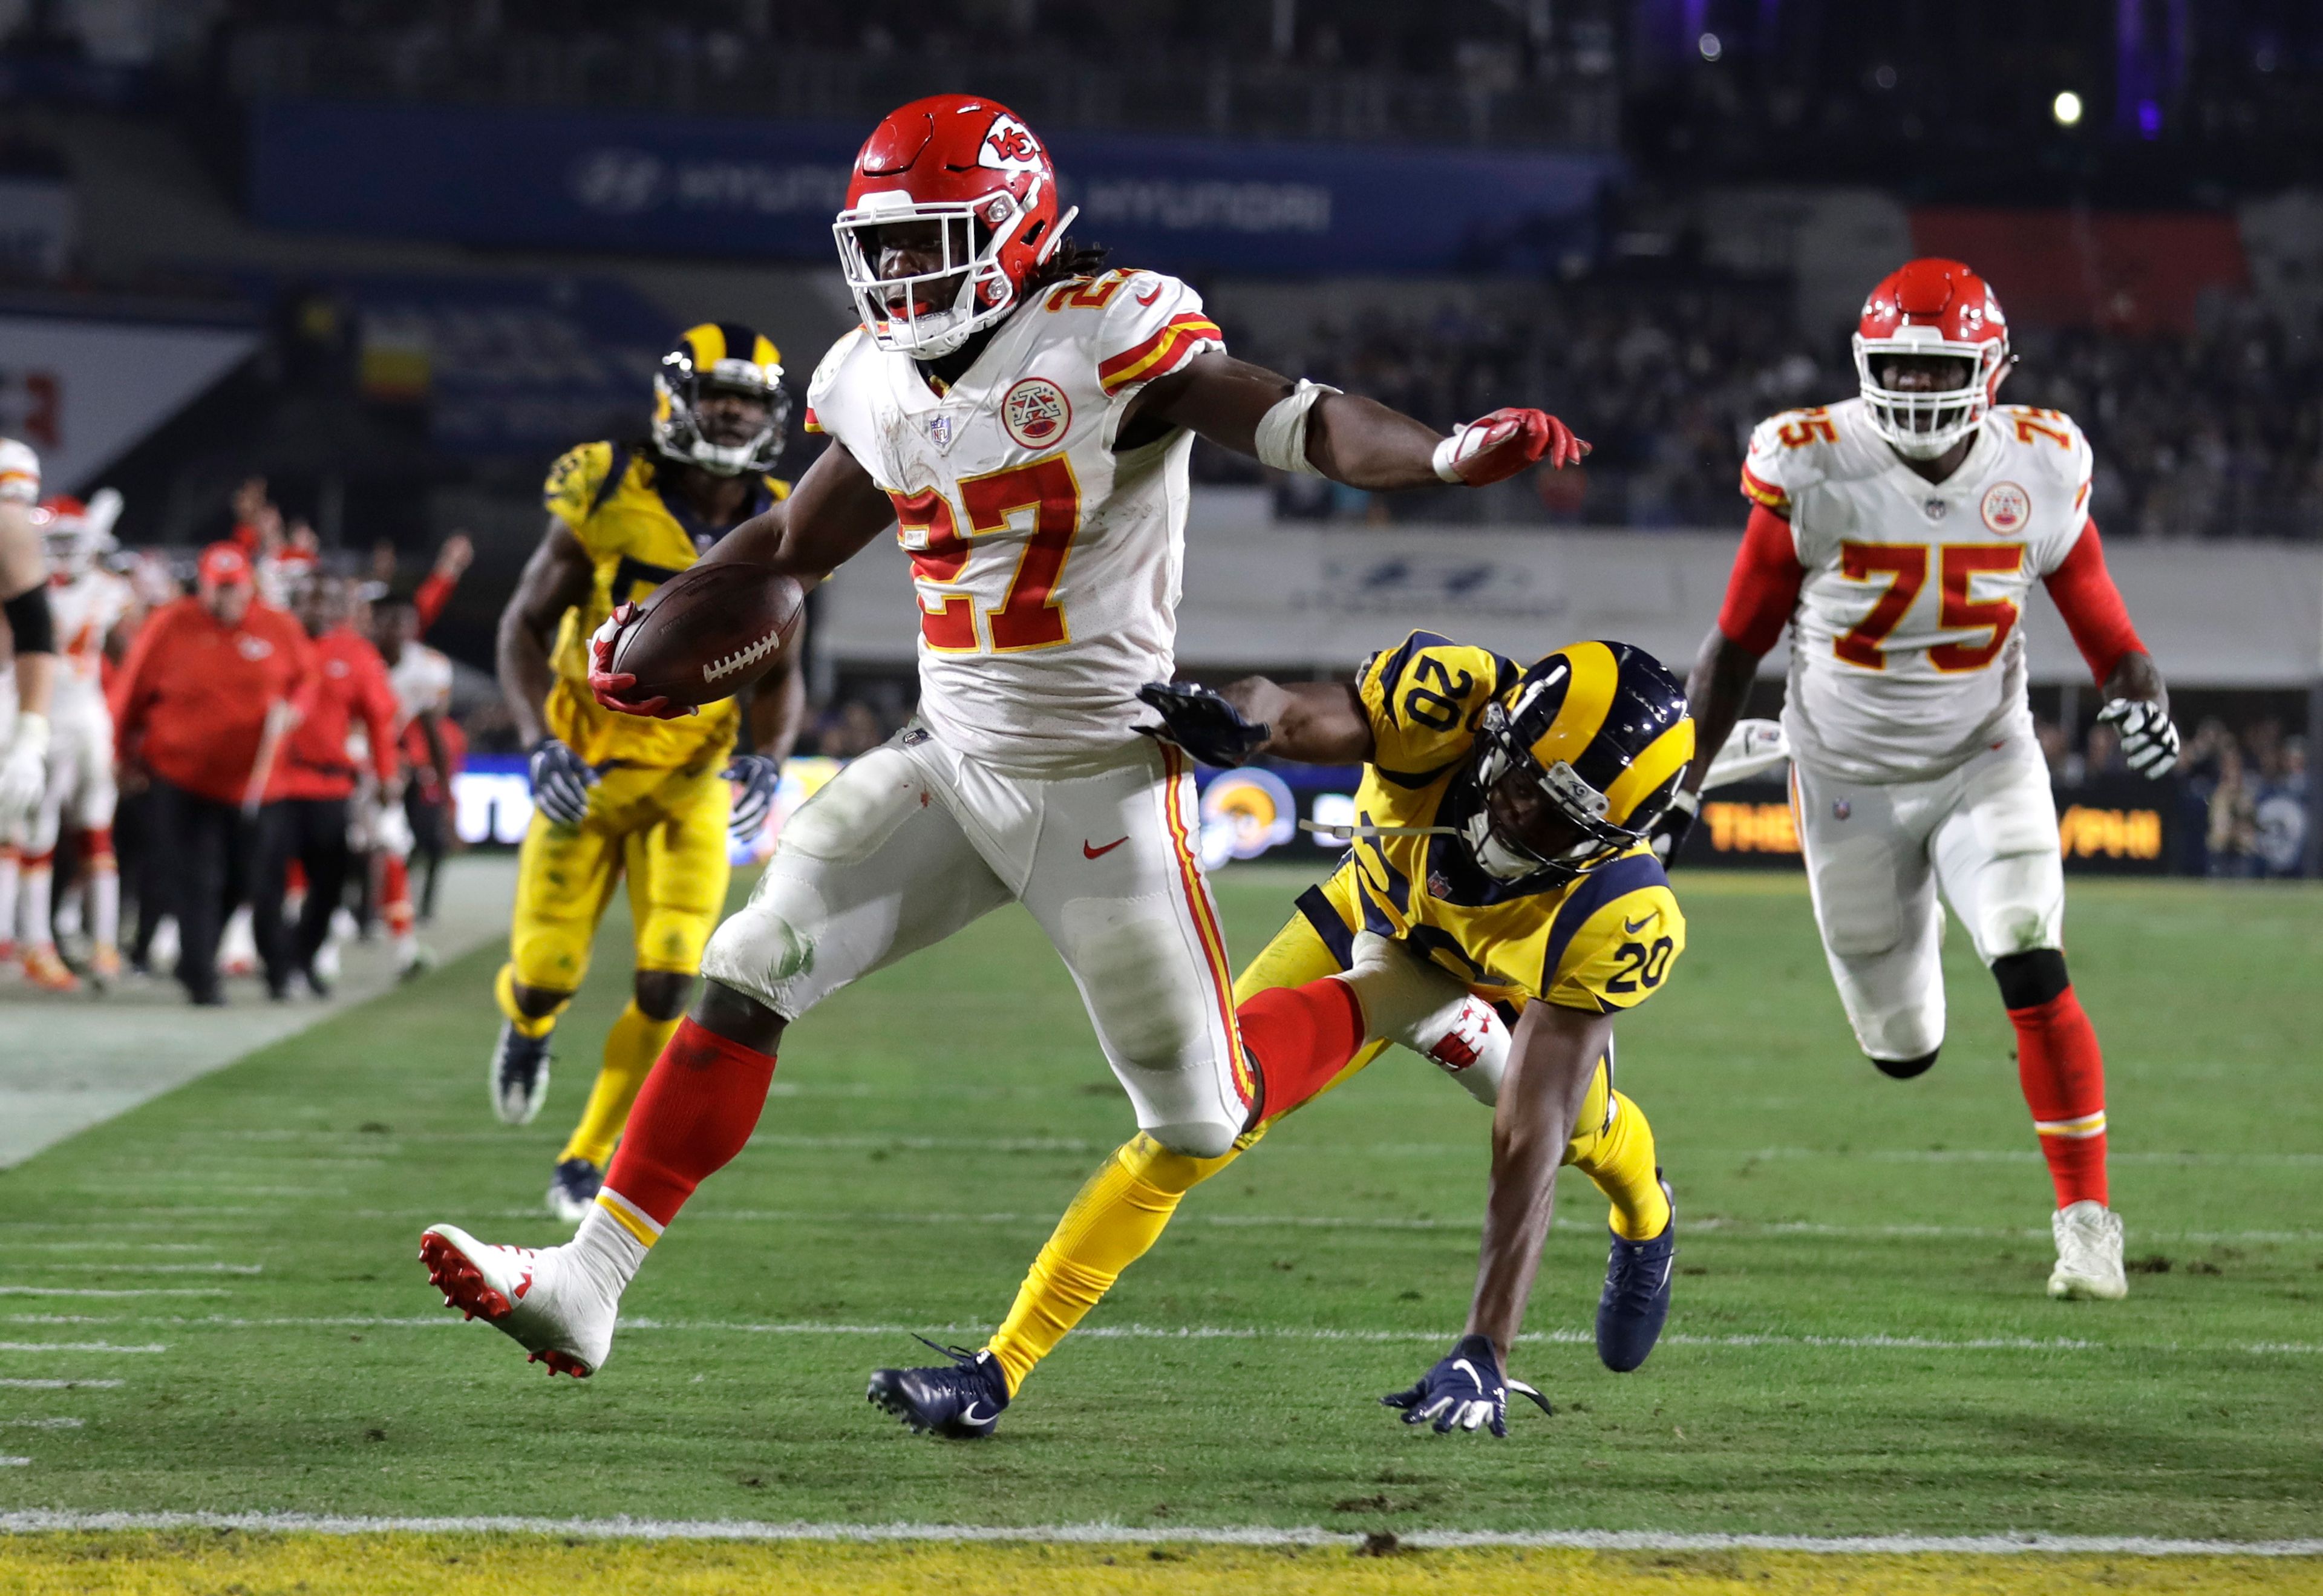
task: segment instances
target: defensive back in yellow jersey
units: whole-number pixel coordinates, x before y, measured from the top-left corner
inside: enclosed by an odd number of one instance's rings
[[[546,705],[549,730],[591,764],[681,769],[725,754],[735,743],[739,711],[731,698],[703,707],[698,715],[661,721],[620,714],[600,708],[588,689],[588,638],[619,603],[638,601],[701,556],[723,531],[703,526],[682,500],[662,491],[659,468],[648,451],[603,441],[579,445],[558,459],[544,484],[544,507],[570,528],[592,559],[595,576],[587,602],[565,612],[551,657],[557,679]],[[788,495],[788,482],[763,476],[745,515],[756,515]]]
[[[1358,672],[1357,689],[1376,744],[1355,798],[1356,825],[1349,865],[1359,885],[1366,929],[1409,945],[1493,1001],[1515,1004],[1532,997],[1596,1013],[1633,1007],[1659,989],[1685,944],[1685,923],[1660,863],[1647,846],[1630,849],[1574,880],[1530,892],[1495,879],[1476,867],[1457,830],[1483,801],[1470,774],[1479,718],[1487,704],[1515,683],[1524,668],[1513,659],[1422,631],[1366,660]]]

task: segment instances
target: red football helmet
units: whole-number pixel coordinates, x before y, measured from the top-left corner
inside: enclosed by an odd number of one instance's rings
[[[1874,428],[1901,454],[1922,460],[1938,456],[1980,425],[2010,364],[2005,316],[1984,280],[1959,261],[1924,257],[1907,263],[1877,285],[1865,305],[1852,342],[1862,396]],[[1876,374],[1879,356],[1945,356],[1967,362],[1964,380],[1948,388],[1924,390],[1885,387]]]
[[[1060,246],[1075,211],[1059,212],[1055,171],[1044,146],[1017,116],[992,100],[960,95],[939,95],[911,102],[885,118],[860,151],[834,231],[843,271],[868,330],[881,348],[930,359],[950,353],[1013,308],[1031,276]],[[932,222],[935,231],[924,243],[941,264],[930,271],[883,278],[881,228]]]

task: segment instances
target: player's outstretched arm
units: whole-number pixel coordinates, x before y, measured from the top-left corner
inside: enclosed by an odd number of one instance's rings
[[[1556,1178],[1595,1069],[1611,1042],[1613,1017],[1537,1000],[1528,1004],[1511,1036],[1510,1054],[1494,1114],[1491,1180],[1475,1289],[1465,1330],[1492,1342],[1504,1370],[1521,1323],[1553,1214]]]
[[[741,562],[770,566],[810,587],[852,556],[889,527],[895,519],[893,503],[846,447],[834,440],[812,463],[786,499],[724,535],[703,558],[702,564]]]
[[[2070,554],[2043,581],[2102,692],[2104,701],[2098,719],[2116,729],[2125,759],[2137,773],[2157,780],[2174,769],[2180,758],[2180,737],[2169,716],[2167,691],[2161,671],[2136,634],[2124,601],[2105,564],[2099,529],[2093,518],[2085,524]]]
[[[1160,716],[1161,723],[1138,729],[1176,743],[1204,763],[1233,768],[1263,754],[1305,763],[1336,764],[1369,762],[1374,751],[1374,737],[1354,687],[1347,683],[1306,683],[1283,685],[1262,676],[1251,676],[1217,692],[1192,683],[1148,683],[1138,697]]]
[[[1212,441],[1281,469],[1315,473],[1358,489],[1385,491],[1453,483],[1481,487],[1544,460],[1554,468],[1578,463],[1592,448],[1556,417],[1538,409],[1506,408],[1464,425],[1446,439],[1424,424],[1372,399],[1290,379],[1259,366],[1213,351],[1143,389],[1120,432],[1125,445],[1138,443],[1157,426],[1186,427]]]

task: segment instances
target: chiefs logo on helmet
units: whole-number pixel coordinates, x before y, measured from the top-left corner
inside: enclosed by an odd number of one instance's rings
[[[858,153],[844,208],[833,226],[844,273],[868,331],[880,348],[933,359],[958,349],[1015,307],[1033,273],[1059,249],[1075,211],[1059,211],[1055,174],[1044,145],[1016,115],[988,98],[941,94],[907,104],[882,121]]]

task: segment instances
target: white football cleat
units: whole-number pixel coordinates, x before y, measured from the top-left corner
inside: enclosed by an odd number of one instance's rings
[[[546,1362],[552,1375],[561,1372],[585,1379],[601,1367],[609,1353],[617,1316],[618,1297],[593,1279],[569,1245],[539,1250],[482,1243],[456,1226],[438,1224],[422,1234],[419,1258],[427,1267],[430,1282],[443,1292],[446,1305],[492,1325],[528,1350],[528,1362]]]
[[[2048,1281],[2048,1295],[2060,1298],[2117,1300],[2126,1296],[2126,1282],[2124,1263],[2124,1225],[2119,1215],[2098,1202],[2085,1198],[2052,1214],[2052,1227],[2059,1260]]]

